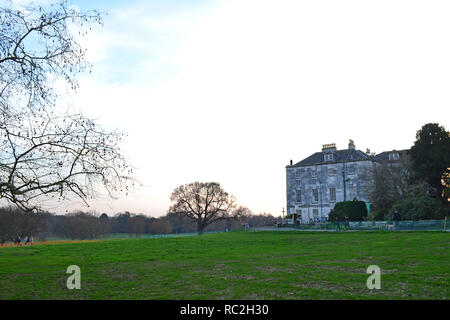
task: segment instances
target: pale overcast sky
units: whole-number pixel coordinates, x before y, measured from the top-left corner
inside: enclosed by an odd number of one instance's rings
[[[266,212],[279,215],[286,202],[285,167],[291,158],[295,163],[321,149],[323,143],[336,143],[339,150],[347,147],[348,139],[354,139],[357,149],[378,152],[408,148],[414,143],[416,131],[427,122],[437,122],[450,129],[448,112],[450,101],[450,1],[382,1],[319,1],[251,0],[223,1],[176,1],[166,0],[150,1],[72,0],[73,4],[84,10],[97,9],[108,12],[104,27],[98,27],[82,40],[94,65],[93,73],[81,79],[81,89],[71,102],[106,127],[124,129],[129,135],[122,149],[130,163],[137,168],[136,177],[145,185],[132,195],[116,201],[101,199],[91,202],[93,210],[112,214],[124,210],[155,216],[165,215],[170,204],[169,195],[179,185],[196,181],[216,181],[255,213]],[[69,208],[82,207],[81,203],[75,202]]]

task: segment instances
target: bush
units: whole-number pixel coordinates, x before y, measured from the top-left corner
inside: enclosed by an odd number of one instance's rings
[[[382,210],[373,210],[375,211],[371,211],[368,215],[368,220],[375,221],[382,221],[386,220],[386,215],[384,211]]]
[[[333,210],[331,211],[329,216],[329,220],[333,221],[337,218],[342,221],[347,216],[350,221],[360,221],[366,219],[368,214],[366,204],[364,201],[360,201],[356,200],[350,201],[345,201],[336,203]]]
[[[397,209],[400,210],[401,218],[403,220],[427,220],[442,219],[441,211],[439,207],[439,203],[435,199],[430,196],[426,194],[419,194],[421,195],[411,196],[406,198],[395,202],[388,214],[387,218],[391,220],[393,218],[393,214]]]
[[[345,215],[341,212],[338,212],[333,209],[332,209],[329,214],[328,217],[328,221],[343,221],[345,219]]]

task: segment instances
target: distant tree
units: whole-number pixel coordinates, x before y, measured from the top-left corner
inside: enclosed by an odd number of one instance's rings
[[[169,220],[164,217],[162,217],[157,219],[153,219],[150,223],[148,228],[148,232],[151,234],[169,234],[172,232],[172,228],[170,223]]]
[[[268,226],[272,226],[276,223],[277,219],[273,216],[272,215],[267,213],[262,213],[264,214],[259,214],[257,215],[253,214],[249,217],[248,218],[248,223],[253,227]]]
[[[412,165],[409,157],[407,158],[401,158],[398,162],[392,163],[378,163],[372,168],[371,175],[371,179],[373,182],[369,191],[369,195],[373,209],[377,213],[370,216],[374,219],[376,214],[378,220],[382,220],[382,216],[387,214],[395,202],[405,197],[408,189],[412,183]]]
[[[24,211],[18,208],[4,207],[0,209],[0,243],[2,244],[8,241],[13,241],[17,236],[26,237],[24,236],[34,237],[47,231],[48,226],[45,217],[46,213],[42,212],[30,212]]]
[[[242,225],[246,223],[248,223],[248,221],[252,215],[253,214],[251,210],[248,208],[244,206],[238,206],[232,211],[234,219],[232,220],[227,221],[227,227],[230,227],[231,225],[234,221],[233,220],[237,221]]]
[[[143,234],[147,232],[149,223],[149,219],[146,216],[142,215],[136,215],[128,219],[128,230],[136,236],[139,234]]]
[[[119,150],[118,145],[125,135],[121,132],[104,130],[92,120],[76,112],[62,111],[58,103],[58,93],[55,89],[55,81],[60,80],[73,90],[78,88],[77,76],[91,67],[85,58],[85,49],[78,43],[74,30],[80,31],[81,35],[85,34],[85,27],[95,23],[103,23],[98,11],[79,12],[66,1],[62,0],[49,5],[41,6],[32,3],[25,8],[17,7],[12,4],[0,8],[0,197],[25,210],[38,210],[46,200],[63,200],[75,197],[81,198],[87,205],[89,199],[96,197],[96,191],[100,184],[105,187],[109,196],[114,197],[115,191],[126,190],[134,184],[130,176],[131,170]]]
[[[116,215],[112,218],[113,220],[113,232],[116,233],[125,233],[129,232],[128,227],[128,221],[132,216],[130,212],[126,211],[124,212],[126,213],[121,213]]]
[[[185,215],[197,223],[197,234],[202,234],[205,228],[216,221],[234,218],[232,213],[235,206],[235,198],[222,189],[219,183],[211,182],[205,183],[196,182],[184,185],[183,185],[176,188],[172,193],[170,199],[173,203],[168,212],[174,212]]]
[[[248,208],[243,206],[239,206],[233,211],[234,215],[240,219],[244,219],[248,218],[253,215],[252,211]]]
[[[98,217],[93,214],[80,211],[69,213],[64,217],[63,224],[64,236],[73,239],[93,239],[98,237],[101,233],[101,225]]]
[[[184,214],[182,214],[174,212],[170,212],[166,214],[166,219],[170,224],[173,233],[180,233],[195,232],[196,230],[196,225],[195,225],[193,220],[188,217]]]
[[[435,198],[431,197],[428,192],[429,188],[425,182],[421,184],[417,184],[411,185],[407,191],[407,195],[394,203],[386,218],[392,220],[395,210],[400,209],[402,220],[419,220],[442,219],[444,214],[443,213],[440,206],[440,202]]]
[[[427,123],[416,134],[416,140],[410,151],[410,153],[413,163],[413,167],[418,179],[425,180],[429,185],[435,189],[437,198],[443,201],[447,201],[445,193],[446,190],[443,185],[444,183],[448,188],[448,183],[445,184],[450,174],[450,133],[442,126],[437,123]]]
[[[100,233],[103,234],[108,234],[112,232],[112,227],[113,227],[112,223],[113,223],[111,219],[110,220],[108,216],[106,213],[102,213],[99,218],[100,229]]]

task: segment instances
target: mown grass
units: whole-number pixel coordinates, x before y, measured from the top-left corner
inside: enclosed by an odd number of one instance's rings
[[[352,232],[346,233],[286,232],[236,232],[176,238],[150,239],[106,240],[88,243],[72,243],[0,249],[0,299],[450,299],[450,234],[439,232]],[[78,265],[81,269],[81,290],[66,289],[66,270],[69,265]],[[374,264],[381,268],[381,290],[370,290],[366,288],[367,267]]]

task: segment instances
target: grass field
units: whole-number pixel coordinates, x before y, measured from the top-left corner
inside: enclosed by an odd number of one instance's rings
[[[351,232],[350,233],[286,232],[236,232],[175,238],[102,240],[93,242],[64,243],[23,247],[6,247],[0,249],[0,299],[450,299],[450,234],[439,232]],[[66,289],[66,270],[69,265],[78,265],[81,269],[81,290]],[[367,267],[374,264],[381,268],[381,290],[370,290],[366,287]]]

